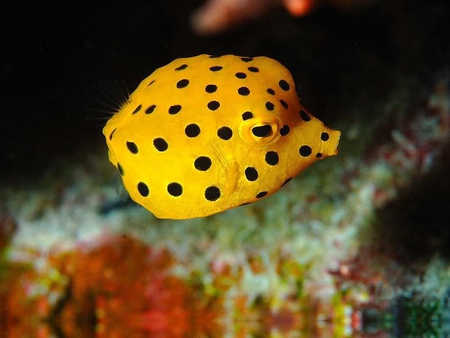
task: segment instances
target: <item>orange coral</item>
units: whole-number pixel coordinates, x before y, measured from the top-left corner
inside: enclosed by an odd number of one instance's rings
[[[344,10],[349,10],[367,5],[377,0],[249,0],[245,1],[239,0],[209,0],[191,16],[191,21],[192,27],[197,33],[205,35],[208,34],[216,34],[221,33],[233,27],[250,20],[261,17],[266,14],[275,7],[283,5],[289,12],[293,16],[300,17],[308,14],[316,7],[323,3],[326,3]]]
[[[7,283],[8,294],[0,293],[2,304],[7,304],[5,318],[1,324],[5,327],[2,332],[8,332],[10,337],[34,336],[39,331],[42,337],[50,337],[49,328],[46,323],[69,336],[86,336],[95,331],[98,337],[129,336],[143,335],[147,332],[157,335],[163,332],[168,333],[175,337],[184,335],[188,332],[220,332],[220,326],[216,320],[223,306],[221,299],[210,299],[180,278],[172,276],[169,270],[176,262],[173,256],[166,250],[157,251],[130,236],[106,237],[97,246],[83,244],[75,251],[68,253],[53,253],[48,256],[35,252],[29,253],[27,258],[36,261],[45,259],[46,268],[41,271],[35,270],[32,265],[21,264],[10,273],[15,276]],[[56,270],[64,275],[52,282],[48,280],[49,273]],[[49,302],[50,294],[58,295],[57,302]],[[46,292],[36,292],[46,285]]]

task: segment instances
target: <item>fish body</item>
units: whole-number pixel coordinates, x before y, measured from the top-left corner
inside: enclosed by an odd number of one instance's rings
[[[109,150],[109,159],[119,171],[126,189],[133,200],[148,209],[158,218],[185,219],[206,216],[256,201],[272,194],[311,164],[328,156],[336,155],[340,132],[326,127],[302,106],[295,90],[295,84],[289,71],[277,61],[266,57],[242,57],[231,55],[220,56],[200,55],[193,57],[176,59],[167,65],[156,70],[139,85],[119,111],[107,123],[103,130]]]

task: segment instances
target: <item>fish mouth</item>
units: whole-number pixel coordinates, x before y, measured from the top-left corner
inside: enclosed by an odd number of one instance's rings
[[[329,135],[329,140],[325,142],[324,141],[325,149],[324,154],[327,156],[334,156],[338,154],[339,152],[338,147],[340,139],[341,133],[340,131],[331,129],[326,127],[326,131]]]

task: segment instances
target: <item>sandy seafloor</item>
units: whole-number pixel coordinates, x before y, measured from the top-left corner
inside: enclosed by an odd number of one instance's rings
[[[380,2],[356,12],[342,12],[327,6],[306,17],[295,19],[282,9],[217,37],[198,37],[189,30],[187,14],[199,5],[198,1],[102,5],[84,3],[68,14],[56,6],[11,5],[11,14],[6,23],[8,53],[2,62],[5,90],[0,197],[0,335],[7,337],[269,337],[345,337],[349,336],[448,337],[450,333],[450,230],[448,218],[450,203],[450,55],[449,6],[443,1],[412,1]],[[101,130],[107,111],[154,69],[176,58],[203,53],[271,56],[287,66],[301,90],[302,103],[325,124],[342,132],[338,155],[313,165],[274,195],[253,204],[205,218],[182,221],[160,220],[138,205],[122,203],[118,173],[109,162]]]

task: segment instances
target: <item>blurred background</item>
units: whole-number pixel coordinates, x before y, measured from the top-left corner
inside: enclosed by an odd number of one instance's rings
[[[441,337],[450,336],[450,230],[448,223],[450,200],[450,88],[450,6],[446,0],[292,0],[126,1],[34,2],[21,0],[2,4],[1,96],[0,174],[0,336],[13,337]],[[109,162],[102,129],[112,111],[149,73],[175,59],[204,53],[272,57],[290,69],[305,107],[325,124],[342,132],[339,155],[314,165],[274,195],[250,205],[205,218],[182,221],[158,220],[148,211],[122,198],[117,171]]]

